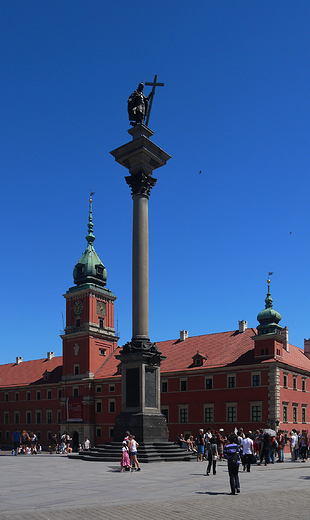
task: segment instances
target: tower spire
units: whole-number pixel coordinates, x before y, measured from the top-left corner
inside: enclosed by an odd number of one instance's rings
[[[280,334],[282,327],[278,324],[282,318],[280,313],[273,309],[273,300],[271,296],[270,289],[270,277],[267,280],[267,294],[265,300],[265,309],[258,314],[257,319],[260,323],[257,328],[258,331],[258,335],[271,334],[275,333]]]
[[[95,238],[93,231],[92,200],[92,196],[95,192],[90,192],[89,204],[88,229],[88,234],[86,235],[87,245],[86,249],[79,261],[75,266],[73,271],[74,283],[77,285],[93,284],[105,287],[107,279],[107,272],[104,266],[96,252],[93,245]]]
[[[267,288],[267,293],[265,301],[265,308],[272,308],[273,306],[273,300],[271,296],[270,289],[270,278],[268,278],[267,280],[267,284],[268,290]]]
[[[94,234],[93,233],[93,227],[92,206],[92,196],[94,193],[95,192],[90,192],[89,205],[89,211],[88,226],[87,224],[88,229],[88,233],[86,237],[88,244],[92,244],[94,242],[95,238]]]

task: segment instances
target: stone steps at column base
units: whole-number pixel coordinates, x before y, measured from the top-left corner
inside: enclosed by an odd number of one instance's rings
[[[155,443],[151,444],[145,443],[139,443],[138,454],[138,460],[142,463],[146,463],[167,461],[188,461],[195,460],[195,455],[173,443],[168,442],[166,443]],[[94,448],[88,451],[82,451],[77,454],[73,453],[68,455],[68,458],[73,459],[81,459],[85,461],[95,461],[120,462],[122,454],[121,449],[123,443],[115,442]]]

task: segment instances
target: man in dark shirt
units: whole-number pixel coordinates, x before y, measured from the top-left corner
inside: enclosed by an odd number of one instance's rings
[[[203,461],[204,449],[205,445],[204,434],[204,430],[202,429],[200,429],[198,434],[196,438],[197,454],[197,461]]]
[[[228,439],[228,443],[224,449],[224,458],[226,458],[228,462],[228,469],[230,480],[231,494],[234,495],[237,493],[240,493],[240,484],[238,472],[241,459],[242,451],[242,447],[237,444],[237,440],[235,435],[230,435]]]
[[[56,434],[52,436],[50,448],[49,451],[51,455],[52,453],[57,451],[57,447],[58,443],[57,439],[57,435]]]

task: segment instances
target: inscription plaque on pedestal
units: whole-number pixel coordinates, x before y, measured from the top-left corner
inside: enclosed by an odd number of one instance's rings
[[[126,407],[128,408],[135,407],[139,407],[140,401],[139,375],[139,367],[135,368],[128,368],[126,371]]]
[[[145,367],[145,406],[147,407],[151,407],[155,408],[156,406],[156,374],[155,369]]]

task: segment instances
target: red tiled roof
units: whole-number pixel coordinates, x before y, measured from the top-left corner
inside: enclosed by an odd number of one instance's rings
[[[167,372],[180,371],[188,369],[197,370],[204,368],[211,368],[232,365],[238,365],[252,363],[254,360],[254,343],[251,337],[257,332],[252,328],[240,333],[237,331],[233,331],[189,337],[183,341],[177,340],[166,341],[157,343],[159,349],[166,358],[161,365],[161,372]],[[197,366],[193,365],[193,358],[196,354],[198,350],[202,355],[207,357],[202,366]]]
[[[166,358],[161,365],[161,373],[177,372],[187,370],[195,371],[204,368],[211,368],[230,366],[236,366],[255,363],[268,363],[276,361],[270,357],[264,360],[254,359],[254,342],[251,338],[256,334],[256,329],[250,328],[241,333],[237,331],[232,331],[189,337],[183,341],[177,339],[159,342],[157,344],[158,348]],[[46,369],[49,373],[49,379],[46,384],[58,383],[62,376],[62,356],[52,358],[50,362],[46,359],[27,361],[15,364],[0,365],[0,387],[11,387],[45,383],[43,376]],[[282,362],[294,368],[310,371],[310,361],[304,354],[303,350],[290,344],[288,353],[284,348]],[[121,346],[109,356],[95,375],[95,379],[101,379],[119,376],[117,368],[120,362],[114,357],[120,353]],[[203,365],[197,366],[193,364],[193,358],[198,352],[208,359],[203,359]]]
[[[271,358],[261,359],[254,359],[254,342],[252,338],[257,332],[255,328],[250,328],[241,333],[237,331],[232,331],[189,337],[183,341],[177,339],[159,342],[157,344],[158,348],[166,358],[161,365],[161,373],[166,373],[177,372],[187,370],[195,371],[204,368],[211,368],[230,366],[236,366],[249,364],[268,363],[277,361]],[[278,360],[293,367],[310,371],[310,360],[304,355],[303,350],[290,344],[289,352],[283,349],[283,358]],[[115,355],[119,354],[121,347],[109,357],[101,368],[94,376],[98,378],[117,376],[117,367],[120,361],[115,359]],[[197,354],[197,350],[203,356],[208,358],[203,361],[203,365],[197,366],[193,364],[193,358]]]
[[[43,376],[46,370],[49,374],[49,377],[45,384],[51,384],[59,382],[62,376],[62,356],[58,356],[51,359],[52,360],[42,359],[21,362],[18,364],[10,364],[0,365],[0,387],[24,386],[32,384],[40,384],[45,383]]]
[[[208,368],[232,365],[249,364],[254,362],[254,343],[251,337],[256,334],[256,329],[248,329],[244,332],[233,331],[190,337],[182,341],[175,339],[156,343],[158,348],[166,358],[161,365],[161,373],[182,371],[187,369],[196,370],[201,370],[201,368]],[[101,368],[95,375],[96,379],[118,375],[117,372],[117,367],[120,361],[115,359],[115,355],[119,354],[121,347],[109,357]],[[197,366],[193,365],[193,357],[197,355],[197,351],[208,359],[203,359],[203,365]]]
[[[283,351],[283,357],[281,361],[286,364],[294,368],[310,371],[310,360],[305,355],[303,350],[295,346],[290,344],[288,353],[284,348]],[[270,359],[263,362],[272,361],[278,361],[275,359]]]

